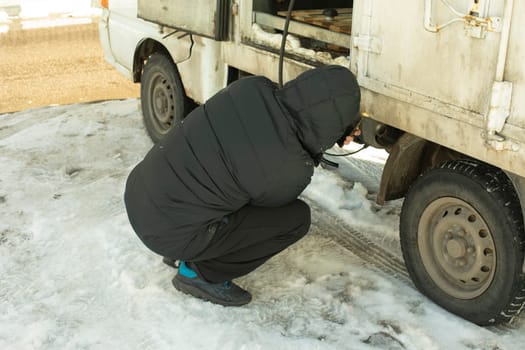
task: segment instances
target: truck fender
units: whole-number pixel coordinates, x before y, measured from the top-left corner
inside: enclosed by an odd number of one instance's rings
[[[160,52],[164,54],[168,57],[172,57],[166,47],[159,42],[153,39],[149,38],[145,38],[139,42],[136,47],[133,60],[133,81],[136,83],[140,82],[141,80],[142,73],[145,62],[150,55],[156,52]]]
[[[379,192],[376,200],[378,204],[382,205],[385,201],[403,197],[411,184],[421,172],[421,161],[427,141],[408,133],[404,133],[397,141],[392,148],[383,170]]]

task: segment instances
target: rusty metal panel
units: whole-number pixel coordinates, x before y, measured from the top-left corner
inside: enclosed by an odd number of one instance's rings
[[[352,34],[351,68],[357,75],[362,91],[362,108],[372,119],[457,151],[519,175],[525,177],[525,88],[523,59],[525,54],[523,21],[525,17],[525,2],[521,1],[429,0],[416,2],[408,0],[363,0],[354,2]],[[504,45],[506,36],[510,38],[508,48]],[[510,26],[510,36],[505,30]]]
[[[229,1],[225,0],[217,0],[213,1],[205,0],[138,0],[138,17],[148,21],[175,28],[184,31],[201,35],[212,38],[216,40],[223,40],[227,38],[228,31]]]
[[[367,65],[365,75],[374,80],[390,84],[424,96],[429,96],[449,104],[482,114],[486,112],[491,89],[495,74],[500,38],[500,33],[490,32],[483,38],[472,37],[466,26],[464,19],[453,23],[436,32],[427,31],[424,26],[425,12],[424,1],[400,0],[396,1],[380,0],[367,0],[366,26],[361,25],[354,33],[355,37],[381,42],[381,50],[367,53]],[[434,1],[433,22],[436,26],[448,22],[455,17],[442,1]],[[472,0],[458,0],[451,3],[466,13],[473,2]],[[502,17],[503,9],[502,2],[494,2],[489,15]],[[355,18],[356,21],[364,22],[362,18]]]

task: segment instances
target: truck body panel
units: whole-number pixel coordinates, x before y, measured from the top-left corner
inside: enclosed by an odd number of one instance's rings
[[[152,0],[147,2],[143,1],[138,1],[138,17],[155,23],[212,38],[220,41],[226,37],[228,29],[228,23],[229,1],[225,0],[217,0],[213,1],[205,0]]]
[[[486,30],[478,29],[481,25],[469,23],[472,9],[479,11],[479,18],[505,20],[505,2],[460,0],[454,2],[454,9],[469,16],[465,18],[458,17],[440,0],[427,0],[414,3],[408,0],[393,2],[386,0],[356,0],[353,5],[352,32],[348,37],[348,56],[332,57],[321,52],[288,46],[289,56],[285,59],[284,80],[291,79],[310,67],[321,64],[346,64],[357,76],[363,91],[362,112],[371,119],[413,134],[519,175],[525,177],[525,150],[523,145],[525,121],[525,85],[523,61],[525,54],[525,29],[519,25],[525,15],[525,4],[515,1],[510,24],[510,36],[502,81],[512,84],[509,114],[498,133],[501,138],[490,140],[487,135],[487,122],[501,47],[502,25]],[[234,67],[251,74],[264,75],[277,82],[278,47],[280,35],[266,26],[284,20],[274,14],[255,12],[252,1],[233,2],[227,12],[222,1],[213,2],[207,7],[202,1],[192,4],[203,11],[203,16],[187,16],[188,25],[194,22],[194,28],[187,28],[188,33],[205,32],[205,36],[184,36],[184,26],[174,26],[179,17],[169,17],[175,13],[188,14],[177,10],[186,3],[182,0],[132,1],[116,0],[110,2],[111,15],[106,16],[108,34],[101,41],[110,48],[105,50],[107,59],[123,71],[133,72],[134,58],[132,54],[143,40],[149,38],[162,44],[170,53],[178,67],[188,96],[201,103],[227,84],[227,67]],[[228,22],[229,31],[226,40],[220,41],[207,38],[216,32],[219,24],[208,20],[208,16]],[[317,27],[302,23],[292,23],[298,27],[291,35],[309,35]],[[452,18],[455,22],[434,32],[425,27],[447,23]],[[137,18],[142,17],[158,17],[157,24]],[[341,40],[339,35],[326,40]]]

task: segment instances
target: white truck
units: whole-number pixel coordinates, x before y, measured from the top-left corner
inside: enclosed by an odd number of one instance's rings
[[[285,81],[312,67],[328,64],[348,66],[357,76],[362,92],[363,142],[388,150],[389,157],[385,165],[377,199],[379,203],[404,197],[400,221],[400,241],[406,266],[417,288],[442,307],[480,325],[488,325],[511,321],[525,305],[525,234],[523,220],[525,193],[525,26],[525,2],[509,0],[346,0],[296,1],[290,24],[283,71]],[[247,75],[263,75],[276,82],[281,36],[289,2],[282,0],[102,0],[103,14],[100,23],[100,36],[106,59],[129,79],[141,84],[141,107],[146,128],[153,140],[158,140],[193,108],[233,81]]]

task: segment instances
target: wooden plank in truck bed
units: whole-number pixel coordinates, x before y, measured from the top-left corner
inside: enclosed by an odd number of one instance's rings
[[[332,31],[347,34],[351,34],[352,14],[352,8],[337,8],[337,16],[331,17],[325,16],[323,13],[324,9],[300,10],[292,11],[292,19],[298,21],[314,25],[328,29]],[[288,11],[281,11],[277,14],[280,16],[286,17]]]

